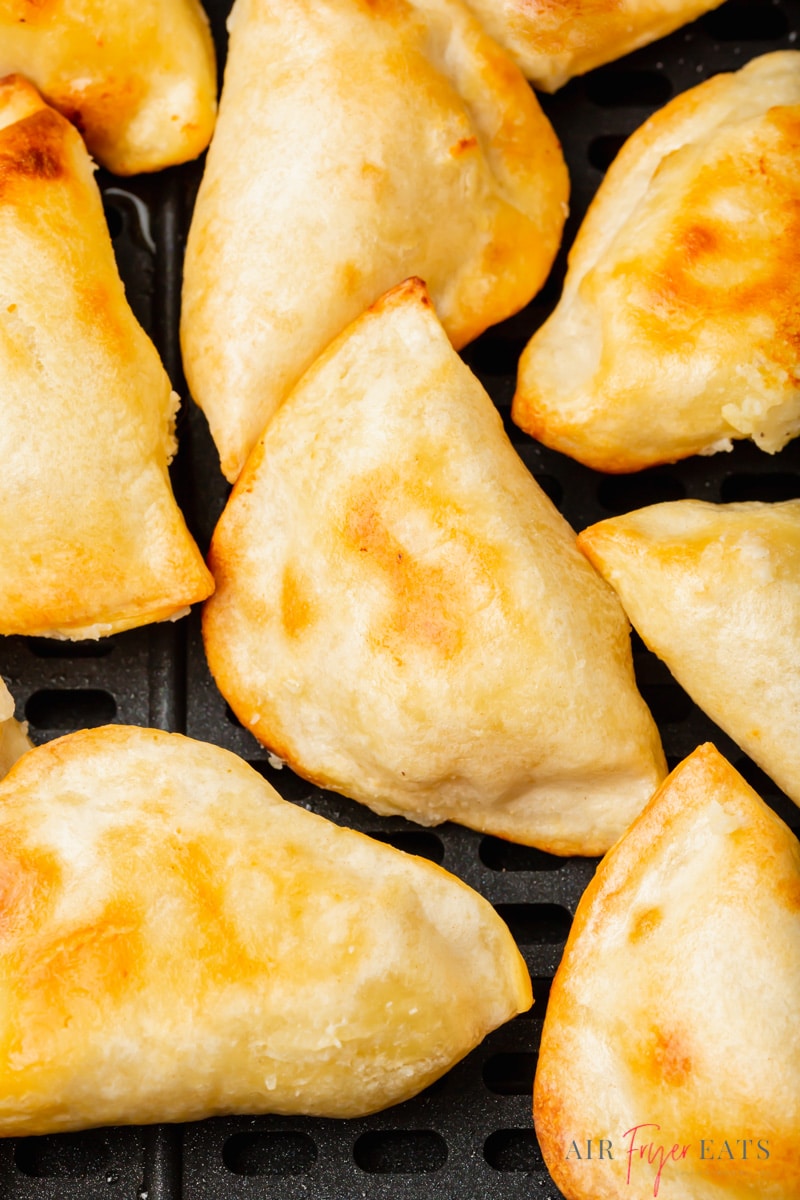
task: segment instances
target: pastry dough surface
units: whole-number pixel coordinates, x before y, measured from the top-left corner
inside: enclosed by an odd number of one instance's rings
[[[567,209],[568,179],[558,140],[521,74],[459,0],[293,0],[237,0],[229,21],[231,36],[219,117],[187,243],[181,333],[186,375],[192,394],[209,419],[226,476],[235,479],[273,411],[334,336],[393,285],[414,274],[426,279],[448,334],[458,346],[525,305],[543,284],[558,248]]]
[[[528,972],[508,930],[487,901],[438,866],[395,850],[285,802],[257,773],[228,751],[160,731],[115,726],[77,733],[39,748],[20,761],[0,786],[0,1135],[34,1134],[101,1125],[191,1120],[232,1112],[354,1116],[415,1095],[474,1047],[486,1033],[532,1003]]]
[[[207,596],[213,584],[173,498],[166,465],[175,448],[173,429],[177,401],[155,349],[129,309],[117,269],[91,162],[78,133],[22,79],[0,79],[0,463],[0,633],[91,638],[182,613],[188,605]]]
[[[37,0],[0,0],[0,76],[19,72],[33,82],[49,102],[80,129],[93,156],[116,173],[126,175],[155,170],[197,157],[211,138],[216,108],[216,71],[214,51],[207,20],[199,0]]]
[[[218,590],[203,612],[208,660],[220,688],[243,724],[302,775],[386,813],[400,813],[428,825],[454,819],[468,826],[563,853],[601,853],[618,837],[664,776],[658,732],[634,684],[627,622],[614,596],[577,551],[573,533],[513,452],[492,402],[448,342],[421,282],[412,280],[389,293],[334,342],[276,414],[245,468],[214,534],[210,559]]]
[[[723,0],[468,0],[469,5],[481,19],[487,30],[509,53],[536,87],[547,92],[555,91],[573,77],[623,56],[666,35],[719,5]]]
[[[0,678],[0,778],[5,775],[14,763],[31,747],[31,743],[27,736],[27,724],[18,722],[14,717],[15,706],[13,699],[4,682]]]
[[[535,1129],[550,1172],[567,1200],[621,1200],[658,1195],[658,1200],[792,1200],[800,1193],[800,1043],[796,1001],[800,990],[800,846],[797,839],[710,744],[696,750],[675,771],[599,867],[579,906],[547,1006],[534,1091]],[[658,1151],[627,1159],[633,1141],[637,1147],[688,1148],[685,1157],[665,1159],[660,1179]],[[612,1142],[612,1157],[598,1158],[598,1137]],[[592,1161],[585,1155],[588,1138],[594,1139]],[[580,1162],[570,1146],[574,1139],[583,1152]]]
[[[607,173],[572,248],[563,294],[555,312],[534,336],[522,356],[513,413],[516,423],[540,440],[599,470],[621,472],[731,447],[733,439],[749,437],[772,454],[800,430],[800,155],[800,52],[782,51],[757,58],[736,74],[717,76],[673,100],[632,135]]]
[[[701,708],[800,805],[800,500],[771,504],[755,502],[717,505],[691,499],[653,506],[599,523],[579,535],[579,546],[616,591],[635,628]]]

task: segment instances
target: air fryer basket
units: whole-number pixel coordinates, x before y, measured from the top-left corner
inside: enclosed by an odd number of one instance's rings
[[[224,746],[242,755],[288,799],[444,865],[486,896],[509,923],[530,969],[536,1000],[535,1009],[496,1032],[442,1080],[415,1099],[371,1118],[349,1121],[291,1118],[229,1118],[176,1127],[122,1128],[0,1142],[0,1196],[14,1200],[180,1200],[229,1200],[276,1197],[286,1200],[458,1200],[559,1198],[540,1156],[531,1121],[531,1088],[547,995],[577,903],[597,860],[563,860],[450,825],[426,831],[400,818],[387,819],[268,765],[266,753],[239,724],[209,678],[195,613],[189,621],[121,634],[107,641],[73,644],[21,638],[4,639],[1,668],[39,743],[75,729],[114,721],[173,729]],[[736,69],[761,52],[794,46],[800,26],[800,0],[732,0],[661,42],[575,81],[542,102],[562,141],[572,177],[572,199],[565,246],[569,244],[606,168],[626,136],[670,97],[719,71]],[[575,528],[644,504],[687,496],[710,500],[779,500],[800,496],[800,445],[796,442],[772,458],[743,443],[732,452],[626,477],[603,477],[533,442],[511,424],[509,415],[519,353],[557,300],[566,261],[563,249],[549,284],[527,310],[484,334],[462,354],[489,391],[523,460]],[[201,163],[123,181],[99,174],[119,265],[135,312],[157,344],[177,390],[186,397],[177,336],[182,254]],[[633,637],[639,685],[660,727],[671,766],[705,739],[712,739],[797,832],[800,811],[700,712],[660,663]],[[228,493],[202,415],[187,401],[178,422],[181,448],[173,470],[177,495],[204,550]],[[206,0],[222,63],[228,0]]]

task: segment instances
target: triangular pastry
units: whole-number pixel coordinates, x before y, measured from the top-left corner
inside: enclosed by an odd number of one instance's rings
[[[567,1200],[795,1200],[800,1193],[800,1017],[800,845],[793,834],[710,744],[697,749],[672,774],[628,832],[603,861],[579,904],[560,968],[553,983],[544,1024],[534,1090],[536,1132],[550,1173]]]
[[[186,251],[181,332],[186,375],[192,394],[208,417],[227,478],[234,480],[273,411],[335,335],[390,288],[412,274],[425,278],[447,331],[457,346],[524,306],[543,284],[560,243],[569,183],[557,138],[523,77],[459,0],[413,0],[365,5],[361,0],[237,0],[229,20],[230,44],[219,118],[195,209]]]
[[[130,311],[117,269],[91,162],[78,133],[23,80],[12,78],[0,81],[0,457],[0,632],[76,638],[97,636],[180,614],[188,605],[207,596],[213,585],[173,498],[166,465],[174,449],[173,426],[177,401],[156,351]]]
[[[775,452],[800,430],[800,389],[797,384],[800,294],[797,247],[800,243],[800,52],[781,51],[755,59],[736,74],[719,75],[676,98],[634,133],[608,171],[573,245],[561,301],[523,353],[512,415],[517,424],[543,442],[599,470],[619,472],[731,448],[733,439],[750,437],[765,451]]]
[[[536,87],[553,93],[571,78],[619,58],[670,33],[719,5],[723,0],[568,0],[468,0],[469,5],[480,18],[488,32],[504,47]]]
[[[127,175],[156,170],[197,157],[209,142],[216,112],[216,64],[208,22],[199,0],[114,0],[114,4],[83,0],[0,0],[0,76],[19,72],[34,83],[50,104],[72,121],[83,134],[91,154],[117,174]]]
[[[5,775],[14,763],[31,747],[31,743],[27,736],[26,724],[17,721],[14,717],[15,706],[13,699],[4,682],[0,678],[0,778]]]
[[[691,499],[653,506],[596,524],[579,535],[579,544],[601,574],[615,588],[630,619],[648,646],[667,664],[675,678],[703,710],[800,805],[800,500],[771,504],[754,502],[719,505]]]
[[[331,345],[276,414],[249,461],[216,528],[209,559],[218,590],[203,612],[206,650],[217,683],[242,723],[301,774],[385,813],[400,813],[428,825],[452,819],[474,828],[561,853],[601,854],[618,837],[664,776],[663,758],[656,728],[634,685],[628,623],[613,594],[577,550],[572,531],[517,458],[488,395],[451,347],[421,282],[412,280],[389,293]]]
[[[188,1120],[234,1112],[355,1116],[404,1100],[435,1080],[494,1028],[531,1004],[529,974],[507,928],[486,900],[443,870],[287,803],[247,764],[220,748],[154,730],[107,726],[71,735],[33,751],[17,764],[0,787],[0,885],[3,894],[0,951],[0,1135],[34,1134],[102,1125]]]

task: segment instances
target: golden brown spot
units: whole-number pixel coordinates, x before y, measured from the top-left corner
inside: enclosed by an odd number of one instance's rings
[[[45,10],[54,8],[54,0],[5,0],[3,7],[4,20],[15,20],[21,24],[35,22],[44,15],[48,15]]]
[[[389,588],[393,601],[384,626],[377,639],[401,652],[408,643],[433,647],[447,658],[457,653],[463,642],[463,618],[459,604],[464,584],[454,567],[439,565],[441,555],[436,563],[421,562],[391,530],[389,513],[396,504],[400,511],[408,512],[410,496],[397,493],[411,490],[412,484],[399,487],[396,481],[377,471],[373,480],[356,491],[346,513],[343,532],[344,541],[361,558],[379,570]]]
[[[657,929],[663,919],[663,913],[657,906],[643,910],[634,917],[628,939],[633,943],[637,942],[648,936]]]
[[[352,295],[361,289],[364,279],[363,273],[355,263],[347,262],[341,269],[341,289],[345,295]]]
[[[125,992],[141,958],[140,937],[141,918],[133,912],[130,905],[119,902],[107,906],[97,919],[69,931],[60,928],[49,940],[35,944],[35,956],[31,954],[24,976],[24,991],[29,994],[38,993],[56,1018],[56,1014],[68,1015],[71,1002],[80,995],[117,997]]]
[[[751,142],[706,164],[693,179],[663,252],[647,267],[643,292],[636,280],[642,278],[642,260],[621,264],[619,275],[630,279],[630,294],[642,296],[635,317],[648,338],[674,349],[696,338],[709,319],[729,329],[747,329],[747,322],[758,318],[764,329],[765,350],[791,371],[796,364],[800,339],[800,172],[795,151],[800,135],[800,117],[794,109],[772,109]]]
[[[782,880],[778,886],[777,891],[779,900],[792,912],[800,911],[800,878],[796,876],[791,878]]]
[[[287,565],[283,573],[280,602],[280,610],[283,627],[288,637],[294,639],[304,632],[316,620],[316,608],[307,588],[297,572],[291,565]]]
[[[697,260],[703,255],[715,252],[719,247],[719,238],[713,229],[698,223],[688,226],[679,236],[677,240],[686,262],[693,262]]]
[[[51,927],[47,937],[31,937],[23,941],[13,956],[14,962],[10,970],[16,986],[16,1000],[12,1018],[5,1030],[3,1057],[17,1070],[34,1065],[46,1065],[48,1060],[58,1056],[58,1040],[62,1032],[75,1022],[96,1026],[98,1010],[116,1002],[138,986],[137,980],[143,955],[141,943],[140,918],[125,904],[108,905],[97,919],[77,927]]]
[[[221,854],[213,847],[211,851],[199,841],[184,840],[175,837],[166,848],[170,871],[179,878],[183,895],[196,917],[194,923],[205,976],[218,985],[241,980],[244,976],[263,974],[264,964],[261,960],[254,960],[242,945],[234,923],[226,911],[224,881],[226,872],[221,861]]]
[[[460,139],[455,145],[450,148],[450,156],[457,157],[466,152],[477,147],[477,140],[475,136],[471,136]]]
[[[625,0],[520,0],[520,5],[526,26],[535,29],[535,46],[538,53],[545,54],[562,54],[567,47],[590,46],[597,42],[601,30],[607,31],[610,17],[612,29],[620,28],[620,21],[617,15]],[[629,17],[624,19],[627,26]]]
[[[0,950],[8,938],[13,944],[21,937],[29,937],[39,924],[60,884],[61,872],[55,856],[41,851],[36,852],[26,849],[21,849],[15,852],[7,845],[0,850]]]
[[[64,134],[66,127],[62,118],[50,110],[42,109],[0,131],[0,197],[17,180],[42,180],[48,182],[60,178],[66,173],[64,161]]]
[[[677,1031],[669,1032],[656,1028],[652,1032],[651,1058],[656,1074],[669,1086],[680,1086],[687,1081],[691,1073],[692,1065],[688,1047]]]

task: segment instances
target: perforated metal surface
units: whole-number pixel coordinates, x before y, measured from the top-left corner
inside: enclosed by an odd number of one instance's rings
[[[271,769],[264,751],[231,715],[207,673],[196,615],[185,623],[125,633],[105,642],[83,645],[5,638],[0,666],[39,743],[75,728],[112,721],[164,727],[223,745],[248,759],[286,798],[441,863],[486,895],[510,923],[531,971],[537,1002],[532,1012],[498,1031],[443,1080],[413,1101],[369,1119],[347,1122],[274,1118],[213,1120],[190,1126],[108,1130],[0,1143],[0,1195],[18,1200],[123,1200],[232,1200],[239,1197],[280,1197],[289,1200],[389,1199],[477,1200],[484,1197],[556,1199],[559,1195],[542,1164],[530,1121],[530,1091],[547,995],[575,906],[596,865],[594,860],[561,860],[451,826],[426,832],[398,818],[385,820],[340,797],[320,792],[288,772]],[[670,96],[721,70],[735,69],[760,52],[794,45],[800,26],[800,0],[731,0],[720,9],[664,41],[573,83],[543,103],[563,142],[574,186],[566,246],[621,141]],[[497,404],[521,457],[575,527],[658,500],[691,496],[710,500],[777,499],[800,496],[800,449],[797,442],[773,459],[741,444],[729,455],[696,459],[629,478],[602,477],[534,443],[509,423],[518,353],[557,300],[566,257],[563,250],[551,281],[527,311],[488,332],[463,353]],[[176,388],[185,396],[177,339],[181,257],[200,166],[196,164],[155,177],[122,181],[99,176],[120,266],[135,311],[158,345]],[[637,676],[660,727],[670,762],[674,762],[711,737],[796,830],[799,812],[690,701],[661,665],[635,639]],[[202,418],[188,403],[180,419],[181,450],[173,470],[177,494],[204,549],[228,493]],[[207,1],[222,59],[227,0]]]

